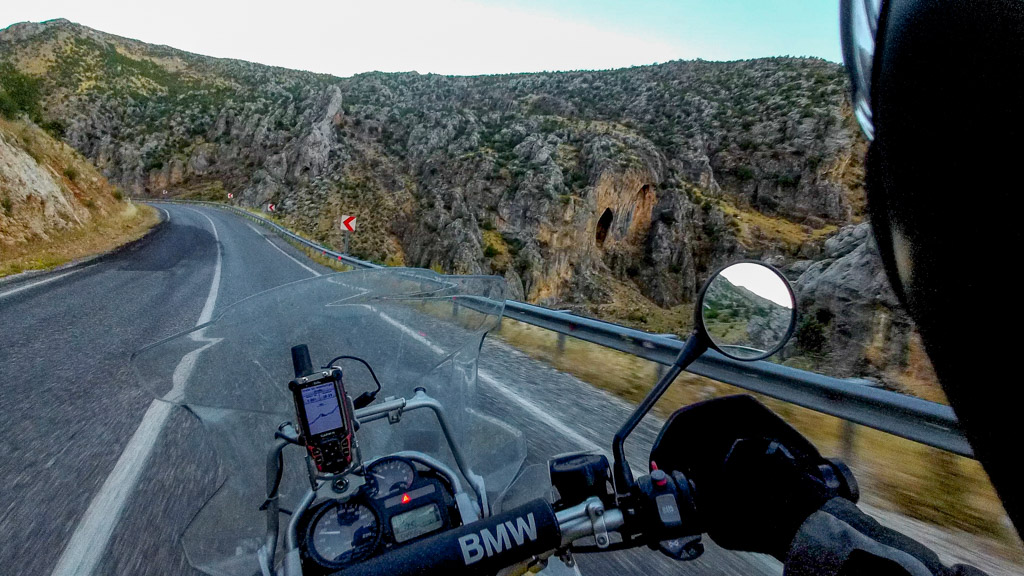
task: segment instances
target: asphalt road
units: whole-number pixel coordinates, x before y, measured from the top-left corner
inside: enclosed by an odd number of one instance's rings
[[[0,572],[15,574],[192,574],[178,538],[200,504],[218,488],[225,472],[195,418],[180,408],[162,411],[153,404],[153,397],[137,385],[126,364],[131,352],[145,344],[192,327],[241,299],[289,282],[328,272],[283,242],[230,213],[204,207],[161,205],[170,218],[167,224],[135,248],[91,266],[0,287],[0,483],[5,497],[0,508]],[[624,403],[489,339],[481,352],[480,389],[485,412],[525,432],[528,448],[527,463],[543,463],[551,455],[579,449],[604,448],[631,408]],[[647,549],[579,557],[583,574],[607,575],[627,573],[780,574],[780,564],[762,556],[725,552],[708,543],[708,551],[697,561],[679,564]],[[656,431],[656,422],[641,426],[629,450],[631,461],[642,462]],[[124,472],[142,460],[135,477]],[[148,457],[138,461],[140,446]]]

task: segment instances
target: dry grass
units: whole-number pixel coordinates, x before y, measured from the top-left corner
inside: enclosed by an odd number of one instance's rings
[[[939,525],[975,534],[1001,556],[1020,562],[1024,555],[987,476],[976,461],[956,456],[875,430],[854,425],[853,454],[843,454],[845,421],[770,398],[758,396],[773,410],[810,438],[826,456],[840,456],[848,460],[861,484],[865,502]],[[556,333],[505,318],[494,336],[533,357],[636,404],[649,392],[659,375],[657,365],[639,358],[569,337],[560,353]],[[685,372],[655,406],[654,412],[664,418],[678,408],[701,400],[744,391],[729,385]]]
[[[11,155],[10,173],[0,179],[0,276],[15,274],[26,270],[49,269],[77,259],[105,252],[140,237],[159,221],[158,212],[147,206],[123,202],[123,192],[108,182],[86,158],[65,143],[56,139],[29,121],[0,118],[0,133]],[[49,178],[59,191],[54,191],[44,182]],[[31,158],[26,163],[18,149]]]
[[[733,217],[739,226],[738,238],[741,244],[747,247],[757,246],[765,242],[777,241],[794,250],[807,243],[817,243],[823,241],[837,231],[837,227],[833,225],[827,225],[819,229],[815,229],[780,218],[774,218],[752,209],[745,209],[723,201],[718,204],[725,213]]]
[[[491,267],[498,273],[503,273],[512,263],[512,257],[507,243],[500,233],[495,230],[481,230],[485,253],[485,257],[491,258]]]
[[[218,202],[223,202],[227,201],[227,192],[222,182],[218,180],[202,182],[190,187],[180,194],[176,196],[176,199]]]
[[[773,245],[782,245],[795,254],[804,244],[819,244],[838,230],[837,226],[829,224],[817,229],[782,218],[766,215],[750,207],[733,202],[724,197],[716,198],[704,195],[697,187],[689,189],[697,202],[708,202],[716,206],[732,219],[737,239],[744,248],[751,249]]]
[[[148,206],[136,204],[124,204],[106,218],[95,218],[85,225],[59,234],[52,234],[48,240],[35,239],[12,246],[3,246],[0,262],[0,277],[29,270],[48,269],[85,257],[105,252],[141,237],[160,220],[157,211]]]
[[[332,257],[328,256],[321,252],[317,251],[293,241],[286,240],[292,245],[306,254],[310,259],[319,264],[337,271],[351,271],[353,268]]]
[[[629,326],[644,331],[661,334],[688,334],[693,327],[693,311],[692,304],[687,303],[668,308],[661,308],[643,295],[633,284],[609,277],[600,277],[599,281],[609,294],[608,302],[598,304],[589,304],[584,306],[584,312],[592,317]]]

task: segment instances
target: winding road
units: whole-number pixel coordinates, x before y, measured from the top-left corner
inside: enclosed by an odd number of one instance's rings
[[[44,575],[132,574],[195,574],[181,548],[179,536],[197,509],[218,486],[221,469],[197,422],[186,411],[155,399],[134,382],[126,362],[133,349],[206,322],[232,303],[282,284],[330,272],[266,231],[233,214],[210,207],[159,204],[167,222],[139,244],[97,263],[0,286],[0,481],[4,497],[0,507],[0,573]],[[528,441],[528,463],[544,463],[549,456],[575,450],[605,448],[631,406],[488,338],[480,357],[480,390],[486,412],[522,430]],[[680,564],[647,549],[577,557],[584,575],[661,574],[741,575],[781,574],[781,564],[765,556],[724,552],[708,541],[706,554],[695,561]],[[644,422],[629,447],[630,459],[643,462],[658,424]]]

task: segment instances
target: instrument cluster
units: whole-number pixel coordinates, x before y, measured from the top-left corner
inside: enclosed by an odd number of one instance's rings
[[[456,526],[458,515],[451,489],[442,475],[426,467],[419,468],[411,460],[391,455],[376,461],[364,469],[364,485],[348,500],[328,500],[311,507],[300,524],[304,570],[311,569],[311,573],[337,570],[434,533]]]

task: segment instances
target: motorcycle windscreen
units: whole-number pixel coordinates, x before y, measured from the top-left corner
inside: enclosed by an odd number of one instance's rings
[[[131,358],[136,379],[159,399],[187,407],[203,424],[207,440],[215,446],[225,481],[188,527],[183,541],[191,565],[210,574],[252,574],[259,571],[255,553],[265,538],[266,515],[258,509],[265,499],[266,458],[280,423],[295,420],[293,400],[287,384],[294,376],[289,348],[300,343],[308,345],[315,369],[340,355],[358,356],[369,363],[383,387],[376,402],[392,396],[410,398],[419,386],[444,406],[452,431],[474,472],[482,476],[492,497],[504,490],[514,477],[526,456],[523,435],[477,405],[477,360],[483,336],[499,323],[504,303],[504,280],[498,277],[445,276],[421,269],[391,269],[334,274],[293,283],[251,297],[227,308],[215,321],[141,350]],[[418,450],[458,468],[432,411],[405,412],[400,423],[393,426],[384,419],[365,424],[356,435],[364,461],[402,450]],[[309,486],[300,449],[287,449],[281,491],[281,508],[293,510]],[[357,362],[344,360],[334,363],[343,369],[345,387],[352,398],[376,388],[370,372]],[[281,515],[282,540],[289,518]]]

